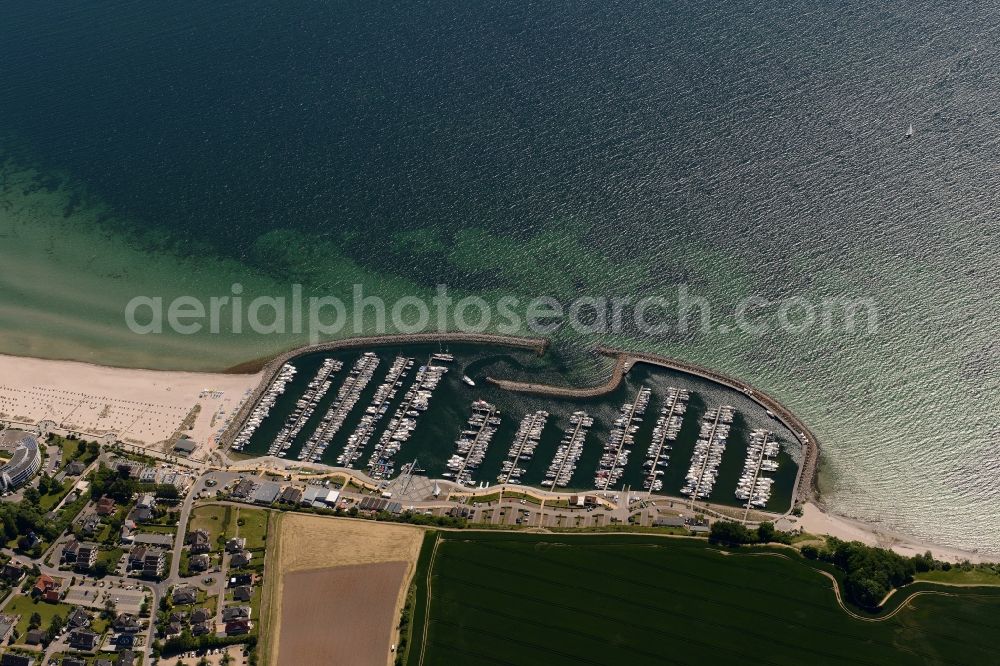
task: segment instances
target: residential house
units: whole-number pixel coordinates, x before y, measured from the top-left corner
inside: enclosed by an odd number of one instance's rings
[[[226,542],[225,549],[227,553],[235,553],[245,549],[246,542],[246,538],[231,538]]]
[[[189,562],[189,570],[199,572],[207,571],[211,565],[211,557],[207,554],[198,554],[190,557]]]
[[[228,622],[236,620],[249,618],[251,614],[251,608],[248,606],[234,606],[223,609],[222,618],[224,622]]]
[[[123,650],[118,656],[114,663],[114,666],[133,666],[135,660],[134,653],[130,650]]]
[[[229,578],[228,585],[229,588],[233,588],[246,585],[252,585],[253,581],[253,574],[249,573],[237,574]]]
[[[243,602],[249,602],[252,597],[252,588],[248,585],[242,585],[233,589],[233,596],[235,600]]]
[[[103,496],[98,501],[96,505],[96,513],[100,516],[109,516],[115,513],[117,506],[115,500],[107,496]]]
[[[67,617],[66,622],[69,627],[73,629],[80,629],[89,626],[91,619],[90,615],[80,607],[74,607]]]
[[[134,537],[136,530],[136,523],[130,519],[126,519],[122,526],[120,534],[120,542],[125,545],[134,544]]]
[[[173,591],[172,598],[172,602],[176,605],[189,605],[197,602],[197,589],[192,587],[178,587]]]
[[[25,643],[28,645],[38,645],[45,641],[47,634],[47,632],[41,629],[33,629],[25,633]]]
[[[196,624],[200,623],[207,622],[211,619],[211,615],[207,609],[203,608],[199,608],[194,611],[191,615],[191,623]]]
[[[101,522],[100,517],[95,513],[91,513],[84,517],[81,522],[81,531],[87,535],[94,535],[101,529]]]
[[[69,645],[74,649],[85,651],[92,651],[96,650],[100,642],[100,636],[95,632],[83,629],[79,629],[71,633],[69,639]]]
[[[13,586],[21,580],[24,575],[24,569],[15,563],[6,563],[0,570],[0,578],[9,585]]]
[[[212,547],[209,532],[203,529],[199,529],[188,533],[185,537],[185,543],[190,545],[192,554],[208,553]]]
[[[138,636],[134,634],[120,634],[115,639],[115,645],[120,650],[130,650],[135,647],[138,641]]]
[[[144,561],[148,551],[147,547],[143,546],[135,546],[130,550],[128,557],[128,566],[129,570],[141,570],[144,565]]]
[[[165,566],[165,556],[163,552],[159,551],[148,551],[144,557],[142,573],[143,577],[150,578],[158,578],[162,576]]]
[[[191,628],[191,632],[193,636],[198,636],[206,634],[211,631],[210,625],[206,622],[207,623],[203,623],[193,624]]]
[[[64,657],[60,665],[61,666],[87,666],[86,662],[81,659],[73,657]]]
[[[62,561],[66,563],[72,563],[76,561],[79,547],[79,543],[75,537],[71,537],[63,547],[61,557]]]
[[[65,469],[66,475],[71,476],[80,476],[85,471],[86,467],[82,462],[78,460],[74,460],[67,465]]]
[[[142,524],[151,522],[154,517],[154,513],[153,509],[148,507],[137,506],[129,513],[128,518],[135,524]]]
[[[178,635],[182,633],[183,627],[181,623],[177,622],[170,622],[167,627],[165,633],[166,636],[171,636]]]
[[[1,656],[0,657],[0,666],[34,666],[35,662],[35,658],[24,655],[8,652]]]
[[[138,633],[142,628],[137,617],[134,615],[127,613],[121,613],[116,616],[112,626],[116,631],[124,633]]]
[[[77,553],[76,566],[77,571],[87,571],[93,568],[97,561],[99,552],[99,548],[97,544],[89,543],[84,543],[79,546]]]
[[[11,635],[18,622],[19,618],[18,616],[0,615],[0,644],[7,640]]]
[[[115,666],[110,660],[106,659],[97,659],[92,666]]]
[[[252,555],[250,551],[244,551],[246,550],[232,554],[230,561],[230,566],[237,569],[245,567],[249,565],[252,559]]]
[[[42,574],[37,579],[32,589],[32,595],[36,597],[43,596],[48,592],[53,591],[57,591],[59,588],[59,583],[54,579],[46,574]]]
[[[227,635],[240,635],[249,633],[253,627],[252,622],[248,619],[241,619],[226,623],[225,630]]]

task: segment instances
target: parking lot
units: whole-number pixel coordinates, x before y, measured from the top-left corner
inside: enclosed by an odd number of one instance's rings
[[[109,597],[115,600],[117,611],[134,614],[139,614],[146,593],[135,585],[132,589],[117,587],[111,587],[108,583],[95,582],[87,582],[69,587],[65,599],[65,603],[96,609],[104,609],[106,602]]]

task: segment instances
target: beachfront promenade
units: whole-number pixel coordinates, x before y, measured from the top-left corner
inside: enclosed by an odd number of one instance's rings
[[[635,363],[645,363],[692,375],[741,392],[763,408],[770,411],[796,438],[804,451],[793,488],[793,503],[806,501],[814,498],[814,483],[819,457],[819,445],[816,437],[804,422],[777,400],[744,381],[696,364],[651,353],[620,350],[602,346],[596,351],[616,360],[608,381],[600,385],[589,387],[571,387],[519,382],[490,377],[486,380],[508,391],[573,399],[598,397],[616,389]],[[549,345],[547,339],[481,334],[452,334],[428,333],[422,334],[358,337],[291,350],[270,360],[265,367],[260,383],[243,405],[221,438],[222,447],[228,446],[282,365],[292,359],[309,353],[342,351],[348,349],[395,345],[463,343],[489,345],[534,351],[542,355]]]

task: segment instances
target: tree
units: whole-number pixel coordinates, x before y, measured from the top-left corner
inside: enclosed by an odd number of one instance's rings
[[[37,629],[41,624],[41,615],[37,612],[33,612],[29,619],[29,629]]]
[[[774,541],[775,531],[774,525],[770,522],[763,522],[758,526],[757,533],[758,540],[762,543],[767,543]]]
[[[54,615],[50,622],[47,633],[50,641],[55,639],[64,625],[64,619],[59,615]]]
[[[89,454],[96,456],[100,451],[100,445],[96,442],[88,442],[87,445],[87,450]]]
[[[98,560],[94,567],[94,575],[98,578],[102,578],[106,576],[109,572],[109,567],[108,562],[102,559]]]
[[[29,486],[24,490],[23,497],[26,502],[37,507],[39,503],[41,495],[38,489],[32,486]]]
[[[729,545],[738,545],[755,543],[757,540],[757,536],[742,524],[732,521],[718,520],[711,525],[709,539],[711,543],[715,543]]]

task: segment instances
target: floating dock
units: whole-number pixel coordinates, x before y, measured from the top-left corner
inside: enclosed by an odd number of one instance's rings
[[[368,351],[356,361],[350,373],[338,391],[336,398],[327,411],[320,424],[306,443],[299,454],[298,459],[303,461],[318,462],[334,437],[360,398],[362,392],[372,378],[379,363],[378,355]]]
[[[540,410],[523,418],[508,453],[507,458],[502,464],[502,470],[496,479],[501,483],[520,483],[521,476],[527,471],[522,465],[530,461],[538,444],[549,415],[548,411]]]
[[[272,442],[267,454],[283,457],[312,415],[320,402],[332,385],[331,376],[343,368],[343,362],[332,359],[324,359],[319,370],[309,384],[306,390],[296,404],[296,408],[287,418],[284,426]]]
[[[479,466],[485,457],[490,442],[500,423],[500,414],[496,406],[483,400],[477,400],[472,403],[472,414],[456,443],[456,453],[449,459],[447,466],[450,471],[443,476],[452,478],[457,483],[468,486],[475,486],[475,481],[471,478],[472,474]]]
[[[706,499],[710,496],[717,478],[718,468],[721,462],[735,411],[733,407],[726,405],[707,411],[702,421],[700,434],[695,446],[685,484],[680,493],[690,497],[692,508],[695,499]]]
[[[408,440],[416,426],[419,415],[427,409],[434,391],[449,368],[433,364],[433,356],[431,362],[419,368],[416,374],[414,383],[406,393],[402,402],[394,414],[371,455],[367,466],[369,475],[374,479],[380,480],[391,477],[395,468],[394,457],[404,442]]]
[[[652,442],[647,451],[647,459],[644,463],[644,472],[643,487],[651,494],[662,490],[662,481],[659,477],[663,476],[669,461],[672,442],[676,440],[683,423],[683,415],[686,411],[690,393],[685,389],[670,387],[667,391],[666,404],[662,409],[654,428]]]
[[[288,385],[292,380],[297,371],[296,367],[289,363],[285,363],[281,367],[270,384],[266,388],[250,413],[245,423],[233,441],[232,448],[238,451],[242,450],[250,440],[262,422],[266,419],[277,400],[285,391]]]
[[[560,487],[568,487],[583,451],[584,443],[590,428],[594,422],[593,418],[583,411],[575,411],[570,418],[570,426],[566,431],[560,444],[546,473],[546,479],[541,482],[541,486]]]
[[[617,484],[624,472],[634,440],[634,435],[638,431],[643,415],[651,397],[651,389],[642,387],[633,401],[622,406],[620,416],[615,421],[595,475],[594,484],[596,489],[605,491]]]
[[[735,492],[736,498],[746,501],[744,516],[745,521],[752,507],[764,509],[770,497],[774,479],[762,475],[762,473],[777,471],[778,467],[777,457],[780,451],[780,447],[772,432],[762,429],[752,431],[743,470]]]
[[[403,384],[406,374],[413,367],[414,359],[397,355],[388,372],[385,380],[378,386],[371,402],[355,431],[350,435],[343,451],[337,458],[337,464],[345,467],[352,468],[373,435],[379,421],[389,409],[389,404]]]

